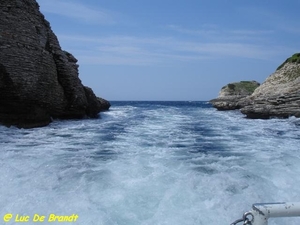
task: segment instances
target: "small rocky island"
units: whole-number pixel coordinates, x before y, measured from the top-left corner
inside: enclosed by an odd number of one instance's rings
[[[16,1],[6,0],[1,0],[0,3],[0,106],[0,123],[9,126],[13,125],[22,128],[28,128],[44,126],[48,125],[53,119],[69,119],[94,118],[98,117],[99,112],[109,109],[110,105],[109,102],[101,98],[96,97],[92,90],[82,84],[79,78],[77,60],[72,54],[61,49],[57,37],[52,31],[49,23],[40,12],[38,3],[34,0],[20,0]]]
[[[225,107],[218,103],[222,100],[222,95],[210,102],[217,108],[221,110],[236,109],[240,108],[242,113],[248,117],[246,118],[262,119],[266,119],[275,117],[280,118],[287,118],[291,116],[300,117],[300,53],[296,53],[289,58],[277,68],[277,70],[266,79],[260,86],[255,89],[251,95],[242,99],[242,104],[240,100],[238,103],[229,100],[225,105]],[[237,105],[237,107],[227,107],[226,104]]]
[[[260,84],[258,82],[254,81],[240,81],[242,82],[230,83],[223,87],[222,88],[217,99],[210,100],[210,102],[213,106],[219,110],[231,110],[240,109],[246,105],[248,101],[245,101],[246,97],[250,96],[254,91]]]

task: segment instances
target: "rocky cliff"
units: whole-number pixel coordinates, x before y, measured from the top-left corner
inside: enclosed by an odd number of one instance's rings
[[[0,123],[10,126],[15,125],[19,127],[30,127],[43,126],[49,124],[53,118],[68,119],[72,118],[97,117],[99,112],[109,108],[109,102],[102,99],[97,98],[91,89],[82,85],[81,81],[78,76],[78,67],[76,58],[71,54],[61,49],[57,38],[51,29],[50,25],[39,11],[39,6],[35,0],[1,0],[0,3],[0,111]]]
[[[268,118],[275,117],[286,118],[290,116],[300,117],[300,53],[296,53],[291,57],[286,60],[278,69],[263,82],[261,86],[257,88],[254,92],[248,99],[251,103],[241,109],[241,112],[245,114],[249,118]]]
[[[251,95],[256,88],[260,85],[258,82],[254,81],[240,81],[242,82],[230,83],[223,87],[219,93],[219,94],[218,98],[211,100],[210,101],[210,102],[213,106],[219,110],[232,110],[239,109],[243,107],[248,104],[248,101],[245,101],[246,97]]]

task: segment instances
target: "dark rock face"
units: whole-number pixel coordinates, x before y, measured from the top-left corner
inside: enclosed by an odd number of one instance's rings
[[[73,55],[63,50],[62,51],[56,36],[52,31],[49,24],[44,17],[39,11],[39,6],[35,0],[1,0],[0,3],[0,111],[0,123],[10,126],[15,125],[19,127],[29,127],[44,126],[50,123],[52,118],[70,119],[72,118],[97,117],[99,112],[103,110],[107,110],[110,106],[108,102],[98,99],[90,88],[83,86],[78,76],[78,68],[77,61]]]
[[[98,116],[99,111],[105,111],[109,109],[111,105],[110,104],[108,101],[102,98],[96,97],[91,88],[84,86],[85,95],[86,95],[88,103],[88,107],[86,108],[86,112],[89,117],[95,118],[99,117]]]
[[[246,97],[250,96],[256,88],[260,85],[258,82],[254,81],[240,81],[242,82],[230,83],[228,84],[222,88],[219,94],[218,98],[210,100],[210,102],[213,106],[219,110],[231,110],[240,109],[248,104],[249,104],[249,100]]]
[[[226,97],[219,97],[215,99],[210,100],[210,102],[213,106],[214,107],[221,111],[230,110],[240,109],[242,107],[239,103],[241,102],[239,101],[245,97],[241,96],[235,96],[229,97],[230,96]]]

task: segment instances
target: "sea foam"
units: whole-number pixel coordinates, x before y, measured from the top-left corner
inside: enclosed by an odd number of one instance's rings
[[[168,225],[229,224],[242,216],[245,211],[250,210],[253,203],[262,202],[299,201],[300,189],[299,183],[300,161],[299,143],[300,137],[300,120],[296,118],[263,120],[247,120],[237,111],[223,112],[217,111],[208,104],[200,102],[113,102],[111,110],[102,114],[99,120],[55,121],[48,127],[25,130],[21,129],[0,127],[0,174],[0,212],[1,220],[6,213],[25,215],[67,215],[78,214],[78,220],[73,224],[134,225]],[[300,218],[286,218],[282,219],[270,219],[269,224],[275,225],[284,224],[294,225],[299,224]],[[58,221],[50,224],[60,224]]]

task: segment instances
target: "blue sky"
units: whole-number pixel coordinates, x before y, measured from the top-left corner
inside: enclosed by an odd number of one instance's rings
[[[78,60],[80,77],[84,85],[90,86],[97,95],[111,101],[116,100],[185,100],[189,101],[208,100],[216,97],[221,87],[228,83],[243,80],[256,80],[262,83],[288,57],[295,53],[300,51],[300,35],[299,18],[300,0],[262,0],[243,1],[239,0],[153,0],[149,1],[133,0],[122,1],[118,0],[105,1],[101,0],[37,0],[43,13],[57,36],[63,49],[72,53]]]

